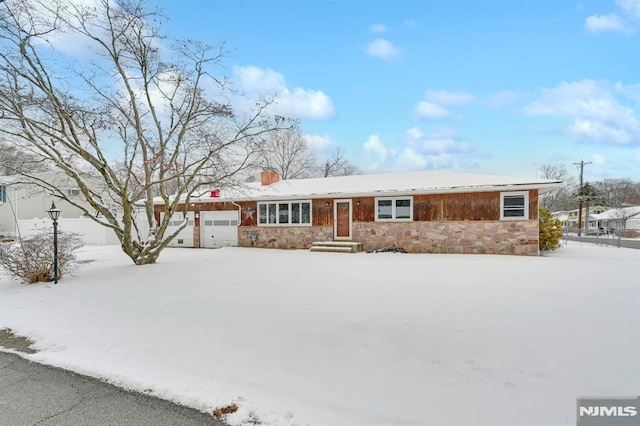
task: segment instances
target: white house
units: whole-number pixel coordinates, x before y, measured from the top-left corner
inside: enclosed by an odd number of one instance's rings
[[[0,178],[0,237],[29,236],[52,227],[52,223],[47,213],[53,201],[61,211],[58,229],[62,232],[66,231],[80,234],[86,244],[114,244],[118,242],[114,233],[85,215],[84,211],[68,202],[53,195],[45,189],[30,183],[22,176],[5,176]],[[50,178],[61,182],[60,186],[64,189],[70,199],[82,204],[83,202],[82,196],[72,180],[60,173],[49,172]]]
[[[601,213],[590,215],[588,220],[596,222],[597,228],[608,230],[624,230],[640,232],[640,206],[631,206],[633,207],[616,208],[607,210]]]

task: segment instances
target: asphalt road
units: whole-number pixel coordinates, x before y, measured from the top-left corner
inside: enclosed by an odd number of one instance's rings
[[[621,239],[619,242],[617,238],[610,236],[602,236],[598,237],[590,236],[564,236],[565,239],[572,241],[579,241],[589,243],[599,244],[604,245],[609,245],[617,247],[620,242],[620,247],[627,248],[640,249],[640,239]]]
[[[226,425],[210,415],[199,411],[146,395],[127,391],[99,380],[57,368],[31,362],[11,353],[0,352],[0,426],[51,426],[100,425],[171,426],[211,425],[222,426]]]

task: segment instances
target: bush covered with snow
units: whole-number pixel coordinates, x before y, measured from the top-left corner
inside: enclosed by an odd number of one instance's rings
[[[554,251],[560,247],[560,240],[563,235],[562,224],[559,220],[554,218],[552,214],[545,208],[541,207],[539,210],[539,247],[540,251]]]
[[[52,232],[43,232],[14,243],[0,243],[0,266],[12,275],[29,283],[54,281],[54,249]],[[59,232],[58,237],[58,251],[57,255],[58,261],[58,280],[66,274],[72,271],[76,264],[76,258],[74,251],[83,246],[81,238],[78,234],[67,232]]]

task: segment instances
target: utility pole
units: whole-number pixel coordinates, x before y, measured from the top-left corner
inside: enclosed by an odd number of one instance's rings
[[[583,185],[583,174],[584,166],[593,162],[585,162],[581,160],[579,163],[572,163],[575,165],[580,167],[580,184],[578,198],[579,202],[578,223],[578,236],[581,236],[582,232],[582,221],[583,199],[582,193]]]

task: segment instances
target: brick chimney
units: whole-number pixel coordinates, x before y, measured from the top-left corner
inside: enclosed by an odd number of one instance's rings
[[[277,172],[270,170],[263,170],[261,173],[261,184],[262,186],[266,186],[279,181],[280,177]]]

